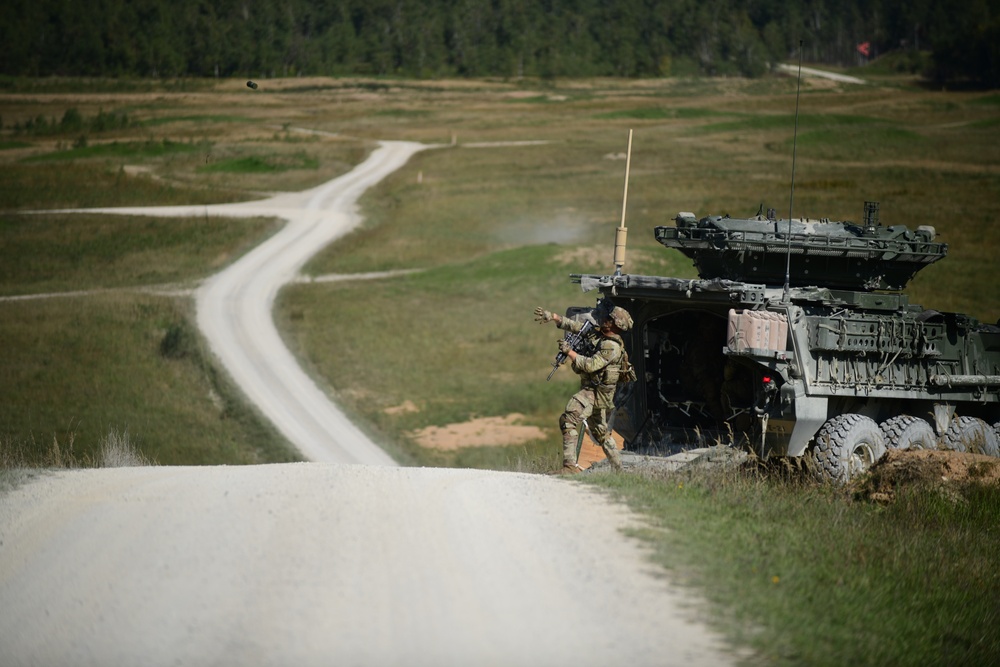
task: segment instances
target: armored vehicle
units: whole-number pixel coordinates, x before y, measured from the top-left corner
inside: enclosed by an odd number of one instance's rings
[[[743,445],[762,456],[810,457],[819,476],[842,482],[868,468],[890,448],[938,448],[1000,455],[1000,327],[957,313],[940,312],[912,304],[902,290],[918,270],[945,257],[948,245],[936,241],[933,227],[881,226],[876,202],[865,202],[863,224],[832,220],[777,219],[773,209],[745,219],[679,213],[673,225],[654,228],[659,243],[693,259],[699,279],[622,274],[572,276],[585,291],[600,290],[603,304],[625,306],[635,325],[624,337],[639,380],[618,390],[615,429],[624,437],[626,449],[655,455],[716,443]]]

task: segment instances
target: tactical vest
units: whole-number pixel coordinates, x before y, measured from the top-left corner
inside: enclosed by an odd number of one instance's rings
[[[596,374],[595,381],[601,385],[609,387],[613,387],[618,383],[621,372],[622,361],[626,354],[623,340],[618,334],[612,334],[603,338],[616,342],[618,349],[618,353],[617,358],[610,361],[607,366]],[[601,347],[599,342],[598,347]]]

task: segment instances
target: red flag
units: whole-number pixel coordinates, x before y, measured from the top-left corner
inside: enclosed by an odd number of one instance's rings
[[[859,53],[866,57],[870,56],[870,42],[864,42],[857,45],[857,49]]]

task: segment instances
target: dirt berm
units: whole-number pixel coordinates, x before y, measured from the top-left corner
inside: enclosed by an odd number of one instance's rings
[[[1000,484],[1000,459],[986,455],[963,452],[928,450],[890,450],[871,470],[869,474],[857,481],[857,495],[878,502],[893,502],[902,487],[921,485],[930,486],[954,486],[973,483]]]

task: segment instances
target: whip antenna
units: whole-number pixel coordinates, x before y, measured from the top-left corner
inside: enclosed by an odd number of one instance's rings
[[[616,231],[614,256],[615,272],[616,276],[622,276],[622,268],[625,262],[625,257],[627,234],[627,229],[625,225],[627,201],[633,129],[629,129],[626,159],[625,181],[622,208],[621,221],[619,226]]]
[[[790,263],[794,192],[795,165],[796,159],[797,132],[799,111],[799,101],[801,86],[802,56],[802,41],[800,38],[799,45],[799,56],[796,99],[793,141],[792,167],[788,224],[786,248],[786,268],[783,298],[784,303],[788,303],[790,299]]]

